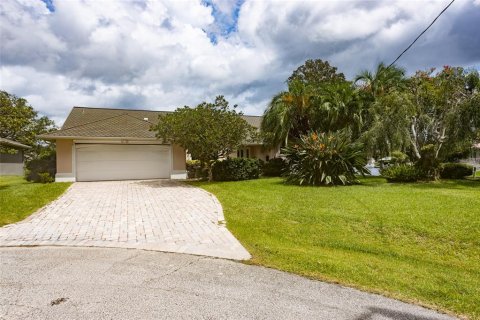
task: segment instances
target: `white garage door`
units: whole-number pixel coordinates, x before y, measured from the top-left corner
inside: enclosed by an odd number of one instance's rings
[[[170,178],[171,161],[170,146],[154,145],[119,145],[97,144],[76,144],[76,181],[122,180],[135,179],[143,179]]]

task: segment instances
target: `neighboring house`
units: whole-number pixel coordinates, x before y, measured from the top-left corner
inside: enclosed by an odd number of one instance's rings
[[[156,138],[154,132],[150,130],[151,126],[157,123],[159,115],[166,111],[160,111],[74,107],[60,130],[41,136],[43,139],[56,141],[57,166],[56,181],[88,181],[166,178],[175,179],[186,179],[186,151],[181,147],[174,144],[166,144]],[[262,149],[261,144],[248,144],[243,149],[243,157],[257,157],[266,160],[275,156],[276,152]],[[258,127],[262,117],[255,117],[245,116],[248,122]]]
[[[6,149],[12,150],[14,153],[5,153],[0,151],[0,175],[24,175],[24,150],[30,148],[29,146],[20,143],[15,141],[3,138],[0,138],[0,146]]]

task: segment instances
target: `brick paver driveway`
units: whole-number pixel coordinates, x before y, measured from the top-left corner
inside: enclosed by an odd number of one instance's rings
[[[247,259],[251,256],[225,227],[222,208],[214,196],[200,189],[169,180],[79,182],[74,184],[58,199],[45,207],[25,221],[0,228],[0,246],[28,246],[37,245],[110,247],[131,248],[195,254],[234,259]]]

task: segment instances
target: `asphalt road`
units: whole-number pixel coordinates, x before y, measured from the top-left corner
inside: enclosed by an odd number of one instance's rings
[[[227,260],[188,255],[145,251],[136,249],[45,247],[27,248],[0,248],[0,319],[330,319],[351,319],[362,320],[385,319],[416,319],[420,320],[453,319],[436,312],[383,297],[340,286],[311,280],[279,271],[244,264]]]

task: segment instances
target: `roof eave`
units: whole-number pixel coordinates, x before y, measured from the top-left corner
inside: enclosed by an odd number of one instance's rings
[[[120,137],[109,137],[87,136],[66,136],[68,135],[63,136],[41,135],[38,136],[38,138],[46,140],[70,139],[75,139],[79,140],[81,139],[96,140],[94,139],[103,140],[116,140],[120,139],[135,140],[152,140],[150,141],[159,140],[155,137],[128,137],[124,136]]]
[[[7,147],[15,148],[26,149],[30,149],[31,147],[29,146],[18,142],[3,138],[4,139],[0,140],[0,145],[9,146]]]

